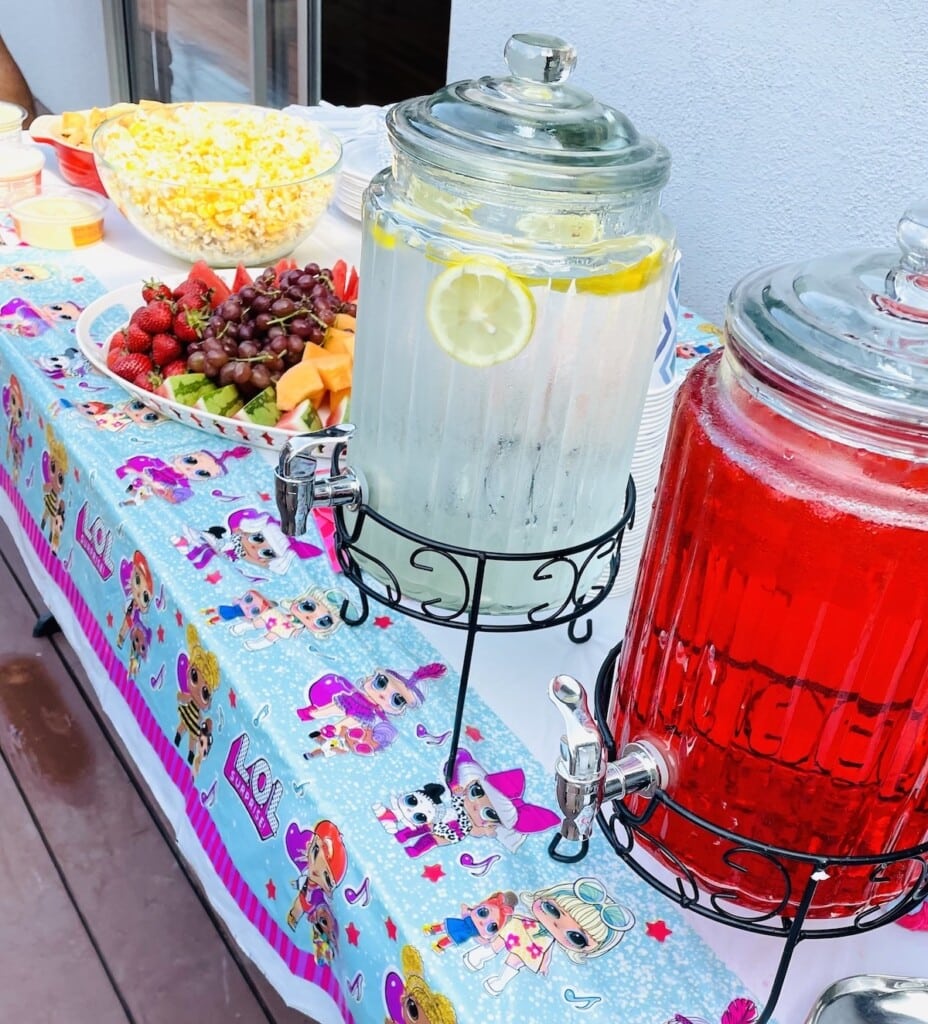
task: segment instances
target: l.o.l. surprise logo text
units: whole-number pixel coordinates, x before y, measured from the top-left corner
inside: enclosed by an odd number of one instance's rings
[[[250,743],[249,734],[243,733],[232,742],[225,762],[223,774],[235,791],[249,815],[261,839],[266,840],[276,835],[279,829],[279,820],[276,812],[282,796],[283,788],[281,781],[273,779],[270,765],[264,757],[258,757],[251,764],[246,765]]]
[[[113,544],[113,530],[105,525],[101,516],[97,515],[92,522],[88,522],[88,502],[85,501],[77,514],[75,526],[75,534],[77,542],[89,559],[94,568],[103,580],[108,580],[113,574],[114,568],[111,558],[111,552]]]

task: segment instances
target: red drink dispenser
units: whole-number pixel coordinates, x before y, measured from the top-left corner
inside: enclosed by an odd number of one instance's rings
[[[928,840],[928,205],[911,209],[898,227],[903,254],[853,253],[755,273],[736,286],[729,301],[725,347],[691,372],[678,396],[654,511],[609,707],[608,723],[619,749],[630,741],[650,742],[670,765],[667,793],[675,803],[716,827],[780,848],[834,857],[872,856],[913,847]],[[670,851],[708,892],[721,893],[754,912],[793,913],[805,882],[755,856],[725,857],[732,845],[660,806],[647,826],[658,858]],[[809,916],[840,917],[889,902],[911,884],[918,864],[907,861],[884,866],[849,865],[817,886]]]

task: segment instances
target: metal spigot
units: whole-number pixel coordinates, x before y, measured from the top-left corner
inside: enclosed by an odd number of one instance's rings
[[[561,863],[573,863],[582,859],[586,854],[596,815],[603,801],[619,799],[631,794],[652,795],[657,788],[666,788],[669,781],[667,762],[658,749],[646,741],[628,743],[617,761],[607,762],[603,737],[590,711],[586,692],[578,681],[568,675],[557,675],[549,683],[549,697],[561,713],[565,724],[565,732],[560,741],[560,756],[555,767],[557,801],[563,817],[560,829],[549,846],[549,854]],[[573,854],[558,853],[557,849],[562,839],[579,843],[579,849]]]
[[[351,424],[341,424],[320,430],[298,435],[288,440],[281,451],[275,475],[275,492],[283,533],[297,537],[305,532],[309,513],[313,508],[343,506],[356,510],[363,501],[363,482],[359,474],[350,468],[341,469],[340,460],[355,429]],[[331,454],[331,473],[327,476],[316,476],[317,459]]]

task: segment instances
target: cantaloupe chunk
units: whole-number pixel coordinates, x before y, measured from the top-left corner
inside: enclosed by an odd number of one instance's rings
[[[276,404],[281,411],[289,411],[307,398],[316,409],[321,405],[326,389],[319,370],[312,361],[303,361],[287,369],[278,380],[276,386]]]
[[[331,328],[350,331],[354,333],[356,329],[356,317],[350,314],[344,313],[337,313]]]
[[[298,366],[308,364],[314,366],[318,371],[324,385],[329,391],[342,391],[351,387],[352,375],[352,359],[347,353],[330,351],[321,347],[307,345],[304,351],[304,359]],[[309,358],[305,357],[306,351],[313,350]]]
[[[347,354],[352,361],[354,357],[355,337],[353,332],[332,327],[334,328],[329,328],[325,336],[324,345],[325,350],[335,352],[339,352]]]

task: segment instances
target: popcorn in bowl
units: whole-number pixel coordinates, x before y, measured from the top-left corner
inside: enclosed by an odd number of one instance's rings
[[[92,142],[96,164],[106,191],[129,221],[158,246],[191,263],[201,259],[214,266],[259,265],[290,253],[312,230],[333,196],[342,151],[338,138],[319,125],[273,109],[225,103],[185,103],[168,105],[149,104],[105,122],[95,131]]]

